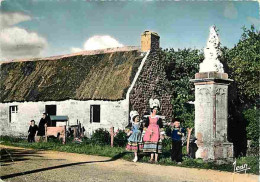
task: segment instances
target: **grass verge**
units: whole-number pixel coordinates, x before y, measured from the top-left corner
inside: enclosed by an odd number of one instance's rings
[[[61,144],[60,142],[55,140],[51,140],[47,143],[42,142],[38,143],[29,143],[24,139],[4,136],[0,136],[1,144],[6,145],[19,147],[30,148],[38,150],[51,150],[65,152],[84,154],[102,156],[110,157],[115,160],[120,158],[129,161],[133,160],[133,154],[125,151],[124,147],[114,147],[112,148],[108,145],[98,145],[94,143],[89,139],[84,139],[81,144],[75,143],[69,140],[66,145]],[[169,146],[167,146],[163,152],[163,153],[159,155],[159,163],[157,164],[164,165],[175,166],[191,168],[208,169],[223,171],[233,172],[233,166],[232,162],[228,162],[224,164],[218,164],[214,161],[210,162],[206,162],[201,159],[192,159],[184,156],[182,164],[178,165],[176,162],[172,162],[170,156]],[[250,169],[246,172],[259,175],[259,169],[258,156],[250,156],[237,159],[237,166],[247,164]],[[145,154],[141,153],[139,162],[143,162],[147,163],[149,159],[149,154]]]

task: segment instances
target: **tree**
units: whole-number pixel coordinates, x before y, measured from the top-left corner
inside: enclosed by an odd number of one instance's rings
[[[243,26],[243,33],[237,45],[228,52],[229,56],[228,65],[231,70],[230,77],[235,81],[238,91],[238,95],[242,102],[250,101],[254,101],[256,97],[258,97],[259,93],[259,89],[260,85],[259,86],[260,64],[260,34],[252,24],[251,29],[247,29]]]
[[[168,80],[170,81],[173,88],[173,97],[172,101],[173,107],[173,113],[174,117],[178,117],[184,121],[184,126],[189,127],[194,127],[194,118],[195,116],[194,105],[188,104],[189,101],[195,101],[194,86],[189,80],[194,77],[199,70],[199,64],[204,60],[203,54],[199,50],[195,49],[194,50],[190,49],[185,49],[176,51],[173,49],[163,49],[164,54],[165,64],[166,64],[165,68],[167,75]]]
[[[226,48],[227,47],[222,48],[222,53],[221,60],[224,65],[225,70],[234,81],[229,87],[229,136],[234,145],[235,158],[241,155],[246,155],[247,143],[247,139],[254,140],[256,143],[253,142],[253,147],[256,147],[259,139],[259,127],[255,126],[259,124],[256,120],[258,115],[259,109],[257,109],[259,106],[259,90],[260,52],[260,36],[259,31],[257,31],[253,25],[251,28],[247,29],[243,26],[243,33],[238,43],[234,47],[230,49]]]
[[[252,109],[245,110],[243,113],[246,120],[248,124],[246,128],[247,134],[247,139],[251,140],[251,147],[259,148],[259,123],[260,125],[259,121],[260,113],[256,108],[252,108]]]

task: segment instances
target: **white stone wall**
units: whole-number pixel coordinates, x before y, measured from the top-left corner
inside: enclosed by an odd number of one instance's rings
[[[128,123],[128,110],[129,106],[127,100],[117,101],[92,101],[94,100],[86,101],[69,100],[65,101],[33,102],[25,102],[21,103],[17,102],[9,103],[0,103],[0,135],[19,136],[26,136],[28,129],[30,120],[35,120],[38,126],[40,119],[45,111],[45,105],[57,105],[57,115],[68,115],[69,119],[69,125],[77,124],[77,120],[81,122],[85,129],[85,135],[90,136],[93,131],[99,128],[104,128],[108,130],[112,125],[117,129],[123,129]],[[100,123],[90,123],[90,105],[94,104],[100,105]],[[17,120],[9,122],[9,106],[14,106],[14,104],[18,106]]]

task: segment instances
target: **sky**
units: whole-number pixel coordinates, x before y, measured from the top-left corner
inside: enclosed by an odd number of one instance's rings
[[[147,30],[153,31],[158,33],[160,37],[160,46],[163,48],[175,48],[173,49],[194,48],[201,49],[206,46],[210,26],[216,25],[220,37],[221,45],[231,48],[238,42],[242,33],[242,26],[250,27],[253,23],[259,31],[260,24],[259,13],[259,3],[256,1],[212,1],[144,1],[136,0],[128,1],[112,0],[108,1],[58,0],[1,0],[0,13],[0,24],[1,28],[0,39],[0,60],[6,60],[33,57],[43,57],[66,54],[84,50],[102,49],[110,47],[133,46],[140,46],[140,39],[141,33]]]

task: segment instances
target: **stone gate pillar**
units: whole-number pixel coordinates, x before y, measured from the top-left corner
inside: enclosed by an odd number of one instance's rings
[[[191,80],[195,86],[195,134],[197,141],[198,149],[196,153],[196,158],[201,158],[205,160],[212,159],[214,160],[232,157],[233,155],[233,148],[232,144],[227,141],[227,130],[228,108],[228,84],[233,81],[228,78],[228,74],[224,73],[223,66],[218,59],[218,57],[221,53],[219,48],[220,44],[218,36],[216,32],[215,27],[210,27],[210,34],[208,39],[207,46],[204,50],[205,59],[200,65],[200,72],[195,75],[195,79]]]

